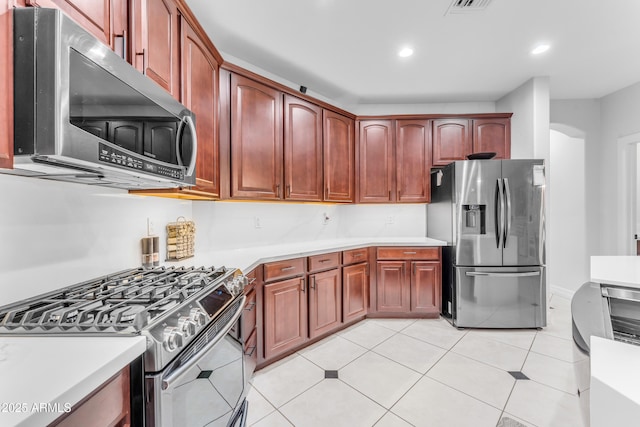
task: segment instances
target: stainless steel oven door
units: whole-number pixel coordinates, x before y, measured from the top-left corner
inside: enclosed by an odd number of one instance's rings
[[[204,426],[225,427],[229,425],[240,426],[237,422],[238,414],[245,406],[243,401],[247,391],[243,360],[243,345],[231,334],[231,329],[241,316],[244,304],[244,296],[238,304],[233,304],[236,308],[231,317],[219,331],[215,333],[215,326],[211,326],[201,333],[204,338],[208,333],[214,337],[206,339],[206,344],[197,351],[199,339],[184,350],[177,359],[184,358],[180,363],[172,362],[163,372],[146,374],[145,388],[146,404],[146,424],[150,426],[167,427],[199,427]]]

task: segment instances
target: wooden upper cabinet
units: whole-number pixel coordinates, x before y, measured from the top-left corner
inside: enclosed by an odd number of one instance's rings
[[[396,170],[397,202],[428,202],[430,198],[431,136],[431,125],[429,120],[396,120]]]
[[[218,128],[218,114],[219,64],[189,24],[182,17],[181,28],[181,49],[182,103],[195,114],[196,131],[198,139],[198,150],[196,164],[196,190],[203,191],[214,197],[220,196],[220,170]]]
[[[289,95],[284,95],[284,179],[285,185],[284,198],[288,200],[313,201],[322,201],[323,192],[322,117],[322,109],[318,106]]]
[[[324,167],[324,200],[332,202],[354,202],[354,182],[355,178],[354,165],[354,120],[334,112],[325,109],[323,113]]]
[[[509,118],[496,118],[492,119],[473,119],[473,153],[484,152],[496,152],[496,159],[509,159],[511,143],[510,139],[511,133]]]
[[[13,58],[12,9],[10,0],[0,0],[0,57],[4,59],[0,63],[0,91],[3,95],[0,104],[0,168],[13,168],[13,149],[14,143],[13,131],[14,127],[13,122],[13,61],[6,59]]]
[[[465,160],[467,155],[472,152],[472,137],[469,119],[438,119],[433,121],[433,149],[432,166],[444,166],[454,161],[461,160]]]
[[[175,4],[170,0],[133,0],[133,35],[132,42],[133,62],[134,66],[162,87],[176,99],[180,99],[180,82],[179,69],[180,65],[179,42],[179,13]]]
[[[265,85],[233,73],[231,79],[231,197],[266,199],[280,199],[282,195],[283,134],[282,129],[282,93]]]
[[[112,5],[119,2],[112,0],[27,0],[26,5],[33,6],[60,9],[84,28],[105,44],[112,47]]]
[[[358,175],[359,179],[358,186],[358,202],[391,202],[394,185],[394,171],[393,126],[391,120],[366,120],[360,122],[358,140]]]

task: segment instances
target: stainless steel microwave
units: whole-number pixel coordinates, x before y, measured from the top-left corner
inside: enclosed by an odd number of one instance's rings
[[[197,139],[193,114],[158,85],[135,69],[106,46],[58,10],[41,8],[16,8],[14,14],[14,169],[2,172],[43,178],[130,189],[144,189],[195,186]]]

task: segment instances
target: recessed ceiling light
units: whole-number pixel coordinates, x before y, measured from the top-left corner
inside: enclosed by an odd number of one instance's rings
[[[404,47],[398,52],[398,56],[403,57],[408,57],[412,55],[413,55],[414,52],[412,48],[408,47]]]
[[[550,49],[550,45],[546,44],[539,44],[541,45],[537,45],[531,52],[531,54],[536,55],[541,54],[549,50]]]

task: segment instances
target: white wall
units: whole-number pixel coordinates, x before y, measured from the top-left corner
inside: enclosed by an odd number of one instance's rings
[[[360,116],[374,115],[411,114],[458,114],[481,113],[491,113],[496,112],[496,106],[494,102],[458,102],[456,103],[441,103],[419,104],[364,104],[350,105],[348,111]]]
[[[599,183],[600,197],[599,202],[600,224],[600,242],[603,255],[621,255],[626,254],[626,240],[629,236],[623,236],[624,223],[619,216],[622,203],[622,198],[627,196],[617,191],[623,187],[620,179],[629,179],[629,177],[619,177],[616,172],[623,167],[622,163],[625,159],[619,157],[619,139],[640,132],[640,82],[601,98],[601,142],[599,146]]]
[[[529,158],[543,158],[548,160],[549,148],[549,77],[536,77],[529,80],[496,102],[496,112],[514,112],[511,121],[511,157],[524,159]]]
[[[162,236],[160,257],[164,260],[166,235],[164,228],[166,223],[174,221],[180,216],[191,217],[191,202],[129,195],[126,191],[78,184],[66,183],[6,175],[0,175],[0,193],[3,197],[0,213],[0,306],[21,299],[106,274],[141,265],[140,239],[147,235],[147,217],[151,218],[155,223],[157,234]]]
[[[600,212],[600,190],[599,186],[601,169],[600,156],[601,109],[600,100],[590,99],[583,100],[555,100],[551,101],[550,116],[552,128],[572,137],[579,137],[584,139],[585,143],[585,201],[586,206],[584,213],[587,232],[585,236],[587,252],[587,257],[604,254],[600,242],[600,229],[601,225]]]
[[[583,138],[573,138],[552,129],[551,134],[551,153],[550,184],[553,188],[549,213],[553,220],[549,228],[548,239],[551,256],[547,263],[554,266],[548,277],[549,286],[559,292],[559,289],[566,290],[568,294],[572,294],[585,282],[589,280],[589,256],[587,250],[586,204],[585,189],[585,142]]]
[[[545,177],[546,182],[545,193],[545,217],[547,234],[553,222],[550,211],[552,189],[550,185],[550,128],[549,124],[550,106],[549,77],[534,77],[529,80],[496,102],[496,112],[513,112],[511,120],[511,158],[529,158],[544,159],[546,172]],[[547,277],[551,277],[555,266],[553,262],[553,248],[546,242],[546,259]],[[547,279],[547,288],[550,283]]]
[[[333,239],[340,237],[426,237],[426,204],[354,205],[308,204],[251,202],[219,202],[211,203],[193,202],[193,213],[197,226],[196,251],[228,249],[284,243]],[[325,215],[329,217],[328,224],[323,223]],[[256,221],[261,225],[256,228]]]
[[[301,241],[330,239],[336,237],[340,219],[338,213],[339,206],[326,204],[275,203],[261,202],[193,202],[193,212],[197,227],[196,251],[228,249]],[[328,224],[324,224],[325,213],[329,218]]]

